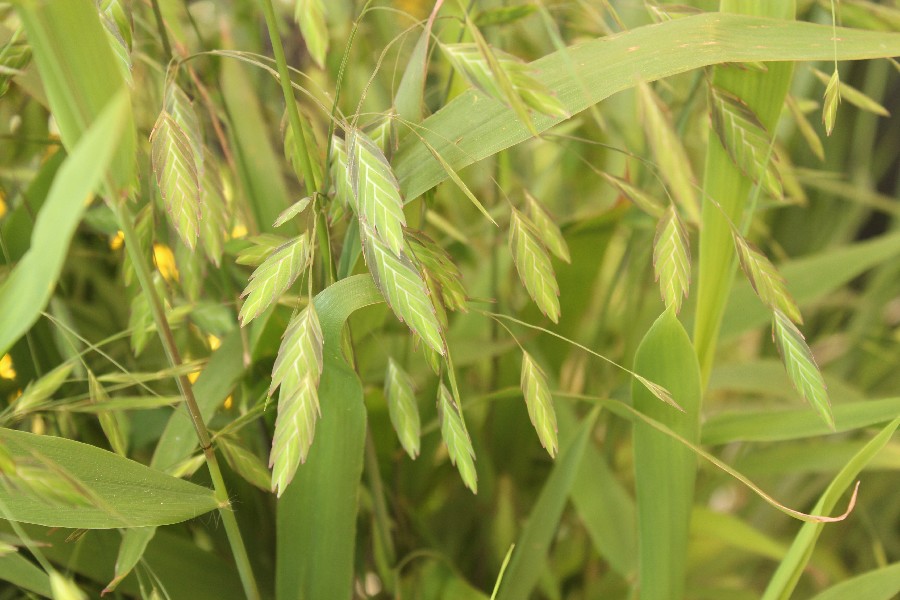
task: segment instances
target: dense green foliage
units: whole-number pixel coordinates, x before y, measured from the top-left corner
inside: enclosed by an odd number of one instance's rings
[[[676,5],[634,0],[501,1],[197,0],[17,0],[0,4],[0,575],[0,597],[212,598],[599,599],[885,598],[900,593],[900,445],[893,434],[900,424],[900,204],[900,75],[900,5],[894,0],[696,0]]]

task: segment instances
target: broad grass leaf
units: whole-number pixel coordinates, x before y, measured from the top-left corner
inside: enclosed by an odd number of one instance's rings
[[[277,248],[253,273],[247,286],[240,296],[245,299],[239,315],[242,326],[246,325],[260,314],[281,296],[293,283],[309,263],[311,257],[309,236],[306,232]]]
[[[521,529],[507,570],[496,596],[496,600],[517,600],[533,597],[540,580],[544,567],[548,564],[550,548],[559,533],[560,522],[579,475],[579,469],[588,450],[599,410],[595,409],[583,418],[577,428],[570,428],[564,442],[563,449],[543,485],[526,523]]]
[[[530,221],[516,209],[512,209],[508,242],[520,279],[531,297],[543,313],[556,324],[560,315],[559,298],[559,290],[549,255],[540,240],[539,235]]]
[[[783,197],[783,188],[777,167],[775,150],[771,150],[772,138],[751,108],[737,96],[715,85],[709,85],[709,100],[712,118],[713,129],[728,154],[742,173],[756,182],[761,182],[772,196],[779,199]]]
[[[204,208],[200,226],[199,236],[207,257],[215,266],[220,267],[229,220],[228,208],[224,192],[220,170],[216,160],[212,154],[206,151],[203,162],[203,170],[201,190],[201,200]]]
[[[844,600],[848,598],[865,598],[869,600],[887,600],[896,599],[900,593],[900,562],[895,562],[889,565],[880,567],[842,581],[832,586],[815,596],[810,600]]]
[[[358,216],[387,246],[396,255],[402,254],[403,246],[403,227],[406,223],[398,182],[384,154],[367,135],[355,129],[350,135],[347,145],[349,157],[349,176],[355,200],[354,204]]]
[[[763,303],[775,310],[779,310],[795,323],[802,324],[802,316],[796,303],[786,288],[784,279],[774,266],[763,253],[744,238],[736,229],[732,227],[732,235],[741,267],[757,295]]]
[[[151,154],[153,168],[159,188],[171,222],[184,243],[192,250],[195,246],[198,238],[202,204],[199,175],[194,149],[190,139],[184,130],[165,109],[160,114],[150,137],[152,145]]]
[[[416,266],[405,253],[395,254],[375,233],[366,222],[360,221],[360,236],[366,262],[376,285],[397,317],[424,341],[426,345],[444,356],[445,350],[442,330],[437,318],[426,284]]]
[[[635,421],[633,433],[635,485],[638,515],[639,543],[639,582],[642,600],[665,600],[684,597],[689,529],[698,459],[693,451],[641,421]],[[699,365],[691,341],[673,310],[669,307],[653,324],[635,352],[634,371],[670,390],[674,402],[681,406],[680,412],[661,402],[638,379],[632,383],[632,397],[634,409],[668,427],[694,444],[699,443],[701,386]]]
[[[325,5],[323,0],[296,0],[294,16],[299,26],[308,51],[318,66],[324,68],[325,60],[329,45],[329,37],[325,15]]]
[[[18,552],[0,558],[0,580],[11,584],[22,593],[26,591],[48,598],[52,598],[52,592],[48,575],[34,562]],[[0,84],[0,92],[2,92],[2,84]]]
[[[687,297],[690,285],[691,270],[690,253],[690,244],[686,231],[673,204],[663,215],[658,224],[654,241],[653,256],[653,262],[656,279],[659,281],[662,297],[667,307],[673,307],[676,313],[680,310],[683,298]]]
[[[824,95],[823,112],[823,121],[825,125],[826,135],[830,136],[833,130],[836,120],[837,110],[841,100],[841,83],[839,73],[836,68],[832,75],[828,81]]]
[[[638,86],[638,96],[644,131],[661,175],[667,183],[676,202],[688,216],[690,222],[700,222],[700,206],[696,192],[696,179],[685,149],[671,122],[671,118],[654,91],[647,83],[641,82]]]
[[[641,74],[645,81],[651,81],[725,62],[826,60],[853,60],[891,56],[900,53],[900,34],[837,28],[842,42],[835,48],[832,40],[835,34],[831,25],[792,21],[780,15],[774,18],[714,12],[636,28],[576,44],[548,55],[532,63],[536,78],[555,92],[570,114],[576,114],[617,93],[635,87],[634,64],[641,63],[645,67]],[[533,134],[524,125],[514,121],[513,111],[501,104],[477,104],[478,94],[467,92],[454,99],[423,123],[423,135],[454,169],[458,170],[530,138]],[[414,199],[447,178],[447,174],[422,141],[408,135],[402,143],[393,163],[405,197]],[[549,118],[538,122],[541,132],[554,126],[563,119]],[[571,63],[580,65],[576,75],[567,67]],[[784,3],[767,3],[766,8],[788,6]]]
[[[547,450],[551,457],[555,458],[558,451],[557,421],[549,386],[545,375],[540,366],[536,363],[528,352],[523,351],[520,385],[524,396],[530,419],[543,447]]]
[[[456,465],[464,483],[473,493],[477,493],[477,475],[474,464],[475,454],[466,428],[449,391],[442,382],[438,390],[438,412],[440,420],[442,437],[447,447],[450,458],[452,464]]]
[[[885,118],[890,117],[889,111],[883,106],[858,89],[844,82],[840,82],[839,101],[844,100],[860,109]],[[816,68],[811,68],[812,72],[821,82],[827,86],[831,86],[831,80],[835,75],[830,76]]]
[[[618,190],[620,194],[644,212],[658,219],[662,217],[666,209],[664,204],[656,198],[634,186],[627,180],[604,172],[600,174],[614,187]]]
[[[569,264],[571,260],[569,249],[559,227],[551,216],[536,198],[526,191],[525,195],[527,199],[529,217],[540,237],[544,245],[558,258]]]
[[[387,400],[391,422],[404,449],[412,460],[419,456],[420,446],[420,419],[412,381],[408,374],[399,366],[393,358],[389,356],[384,385],[384,395]]]
[[[825,524],[820,522],[805,522],[795,537],[788,551],[781,560],[763,595],[761,600],[787,600],[791,597],[812,556],[813,550]],[[813,509],[814,514],[824,514],[831,511],[862,470],[888,443],[900,424],[900,416],[889,423],[851,458],[834,478],[819,499]]]
[[[30,383],[12,405],[14,415],[21,416],[33,410],[49,399],[67,380],[75,365],[75,362],[66,362],[57,367],[39,379]]]
[[[830,427],[834,430],[834,420],[825,383],[812,354],[802,334],[789,317],[776,307],[773,317],[773,337],[791,382],[798,391],[813,407]]]
[[[216,442],[218,448],[233,471],[255,487],[268,492],[270,489],[271,475],[261,459],[237,440],[227,436],[220,436]]]
[[[418,264],[421,268],[437,285],[443,305],[449,310],[454,311],[458,310],[466,311],[468,295],[462,283],[460,271],[451,258],[448,253],[422,231],[406,229],[406,239],[409,249],[409,254]]]
[[[7,429],[0,429],[0,441],[10,450],[17,463],[17,475],[31,477],[30,485],[35,485],[39,479],[49,483],[41,492],[45,496],[41,502],[28,495],[0,485],[0,497],[12,518],[18,521],[48,526],[81,529],[105,529],[127,527],[144,527],[177,523],[216,509],[217,503],[211,490],[180,480],[121,456],[86,444],[52,436],[43,436]],[[76,497],[54,501],[44,493],[63,493],[68,485]]]
[[[112,161],[130,115],[129,99],[124,90],[113,97],[94,123],[74,146],[69,148],[69,154],[56,174],[45,201],[35,220],[29,249],[0,285],[0,312],[4,325],[0,330],[0,356],[5,355],[8,350],[37,320],[53,293],[67,255],[70,243],[86,207],[86,200],[92,196]]]
[[[135,567],[142,558],[148,545],[156,533],[156,527],[147,527],[143,528],[133,528],[125,529],[122,533],[122,538],[115,564],[115,573],[113,579],[107,584],[102,593],[104,595],[116,589],[119,584]]]

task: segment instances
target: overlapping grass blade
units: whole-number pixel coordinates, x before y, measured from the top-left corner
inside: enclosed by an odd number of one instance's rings
[[[536,586],[547,559],[547,554],[557,531],[560,520],[586,448],[590,443],[590,435],[596,422],[599,410],[595,410],[582,420],[577,429],[571,430],[551,473],[543,485],[541,492],[531,511],[529,520],[520,535],[497,596],[497,600],[513,600],[530,597]]]
[[[824,523],[806,522],[800,529],[786,555],[782,558],[763,595],[763,600],[785,600],[790,598],[811,557],[816,542],[824,526]],[[900,418],[896,418],[888,424],[847,463],[835,477],[821,496],[812,511],[818,514],[823,514],[831,511],[864,467],[887,443],[900,425]]]
[[[7,325],[0,330],[0,357],[33,325],[51,297],[65,260],[69,245],[86,207],[85,202],[95,191],[116,153],[119,142],[123,137],[130,113],[127,95],[123,92],[110,101],[109,105],[78,143],[73,148],[54,180],[42,209],[38,214],[31,239],[31,247],[0,287],[0,311]]]
[[[686,579],[686,555],[697,465],[696,457],[691,450],[643,422],[634,422],[634,465],[639,534],[639,582],[641,599],[651,600],[656,598],[670,600],[683,597]],[[661,315],[646,334],[635,355],[635,371],[669,389],[683,413],[661,403],[639,382],[632,383],[632,397],[635,410],[664,424],[694,444],[699,443],[700,375],[696,356],[689,338],[675,315],[671,307]]]

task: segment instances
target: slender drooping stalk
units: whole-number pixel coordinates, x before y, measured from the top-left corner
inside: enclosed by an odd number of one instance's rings
[[[219,511],[239,574],[247,598],[255,600],[260,597],[257,586],[239,528],[230,504],[228,493],[209,434],[193,393],[191,384],[185,375],[179,375],[176,380],[205,457],[214,489],[214,495],[218,503]],[[124,234],[125,246],[143,293],[147,295],[155,324],[166,355],[172,368],[176,369],[181,366],[182,361],[161,301],[152,282],[149,268],[136,242],[138,237],[134,229],[134,218],[125,201],[121,201],[115,207],[120,229]],[[115,189],[110,182],[107,188]]]

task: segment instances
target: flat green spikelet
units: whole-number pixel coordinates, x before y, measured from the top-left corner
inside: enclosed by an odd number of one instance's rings
[[[517,210],[513,208],[509,230],[509,245],[520,279],[531,297],[544,314],[556,324],[560,315],[559,298],[559,290],[550,258],[533,224]]]
[[[772,196],[779,199],[783,197],[783,188],[775,159],[775,152],[770,150],[772,138],[753,110],[738,97],[712,84],[709,88],[709,99],[712,117],[713,128],[724,148],[735,164],[745,175],[758,183],[761,182]]]
[[[830,427],[834,429],[834,420],[827,392],[826,385],[813,356],[802,334],[790,319],[780,309],[775,309],[773,316],[773,337],[788,375],[792,383],[804,399],[808,401]]]
[[[199,174],[192,144],[187,134],[169,113],[164,110],[160,114],[151,134],[151,158],[156,178],[170,221],[175,228],[183,242],[191,249],[195,247],[199,233],[202,203]]]
[[[405,253],[395,254],[375,233],[366,222],[360,221],[361,242],[365,259],[376,285],[397,317],[424,341],[426,345],[442,355],[446,352],[442,330],[426,285],[417,267]]]
[[[528,206],[528,213],[531,221],[539,235],[544,245],[558,258],[567,263],[571,262],[570,251],[559,227],[551,216],[537,199],[526,191],[525,194]]]
[[[353,130],[346,145],[349,155],[349,177],[355,199],[355,206],[359,219],[367,224],[395,255],[399,255],[403,248],[403,228],[406,224],[399,184],[388,162],[380,148],[360,130]]]
[[[311,56],[320,68],[324,68],[325,60],[329,45],[329,36],[325,14],[325,5],[323,0],[296,0],[294,17],[299,26],[308,51]]]
[[[802,316],[793,298],[787,290],[784,279],[775,267],[761,251],[741,236],[737,230],[732,227],[732,232],[736,250],[742,268],[757,295],[761,301],[774,310],[779,310],[795,323],[802,324]]]
[[[314,304],[310,303],[306,308],[292,318],[284,334],[273,369],[272,380],[268,392],[270,396],[280,387],[278,413],[269,464],[272,469],[272,490],[281,495],[294,476],[299,465],[305,461],[314,438],[316,422],[320,414],[319,408],[318,387],[323,366],[323,334]]]
[[[251,321],[258,316],[284,293],[288,289],[307,266],[311,257],[309,237],[306,232],[279,247],[254,271],[247,286],[241,296],[245,299],[239,315],[242,326],[246,326]]]
[[[475,456],[471,441],[461,416],[448,389],[442,382],[438,390],[438,411],[440,419],[442,437],[447,447],[451,462],[457,467],[465,485],[473,492],[477,494],[477,475],[474,464]]]
[[[661,294],[667,307],[673,306],[677,314],[689,290],[691,270],[690,255],[690,245],[686,231],[673,204],[672,204],[659,221],[654,241],[653,260],[655,275],[660,285]]]
[[[420,447],[420,418],[414,392],[413,383],[409,376],[396,362],[393,358],[389,358],[387,371],[385,376],[384,393],[388,405],[391,422],[405,451],[413,460],[419,455]]]
[[[529,416],[543,447],[547,450],[551,457],[555,457],[558,451],[557,421],[549,386],[544,373],[540,367],[527,352],[523,351],[522,367],[520,383],[528,411]]]

